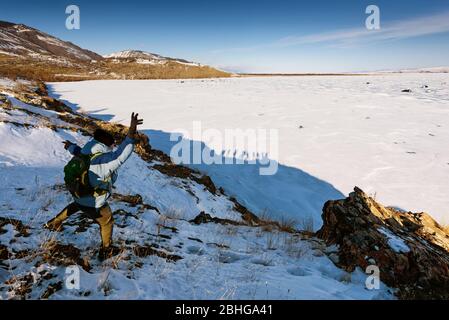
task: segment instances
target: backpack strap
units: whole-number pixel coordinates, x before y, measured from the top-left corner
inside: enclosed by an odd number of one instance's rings
[[[85,185],[89,185],[88,177],[89,169],[82,173],[81,177],[81,182]],[[103,153],[99,153],[101,152],[93,154],[87,156],[89,160],[89,166],[92,161]]]
[[[97,152],[99,153],[91,154],[90,157],[90,161],[94,160],[96,158],[102,154],[101,152]]]
[[[93,196],[96,197],[101,196],[109,192],[109,190],[103,189],[97,187],[93,189]],[[93,154],[90,156],[90,160],[91,162],[99,156],[103,154],[100,152],[97,153]],[[104,183],[106,183],[109,181],[107,180],[103,180]]]

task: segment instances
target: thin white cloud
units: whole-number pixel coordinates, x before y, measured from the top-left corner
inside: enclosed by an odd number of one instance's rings
[[[438,14],[394,22],[381,27],[379,30],[369,30],[365,28],[358,28],[326,33],[322,33],[296,37],[287,37],[279,40],[276,44],[282,46],[288,46],[313,43],[330,42],[345,44],[350,43],[355,43],[371,41],[396,40],[415,37],[435,34],[449,32],[449,12],[446,12]]]
[[[274,42],[247,47],[235,48],[214,51],[214,53],[219,53],[225,51],[249,51],[266,48],[287,47],[309,44],[326,43],[333,45],[340,45],[345,46],[377,41],[396,40],[449,32],[449,11],[442,13],[382,24],[380,30],[369,30],[364,27],[345,29],[330,32],[320,33],[298,36],[291,36],[280,39]]]

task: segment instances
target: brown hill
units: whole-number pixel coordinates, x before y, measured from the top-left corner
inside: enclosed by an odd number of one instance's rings
[[[52,81],[62,81],[106,79],[167,79],[190,78],[226,77],[230,74],[211,67],[189,62],[183,59],[178,59],[163,57],[159,55],[130,50],[105,58],[94,52],[81,48],[70,42],[64,41],[26,25],[0,21],[0,76],[11,78],[21,78],[33,80]]]

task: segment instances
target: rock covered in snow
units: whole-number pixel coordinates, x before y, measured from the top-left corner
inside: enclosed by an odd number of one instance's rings
[[[411,299],[420,299],[449,299],[449,231],[441,226],[426,213],[420,213],[404,212],[382,206],[355,186],[354,191],[345,199],[326,202],[323,211],[323,226],[317,233],[318,237],[322,238],[329,244],[337,244],[339,248],[339,257],[337,265],[349,271],[359,267],[365,270],[370,265],[378,265],[380,272],[380,279],[388,285],[399,289],[397,293],[400,298]]]

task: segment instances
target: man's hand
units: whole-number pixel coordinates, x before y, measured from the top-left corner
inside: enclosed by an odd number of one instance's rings
[[[130,126],[128,132],[128,136],[131,138],[135,138],[136,131],[137,129],[137,125],[139,125],[143,124],[143,119],[138,119],[138,113],[134,114],[134,111],[131,116],[131,121]]]
[[[64,145],[65,150],[66,150],[73,144],[75,144],[69,141],[70,140],[66,140],[62,142]]]

